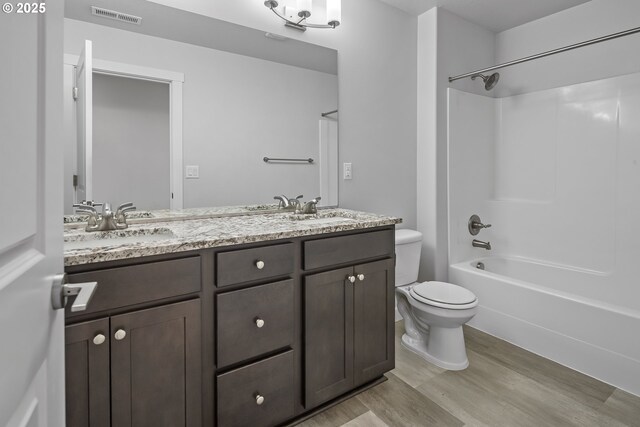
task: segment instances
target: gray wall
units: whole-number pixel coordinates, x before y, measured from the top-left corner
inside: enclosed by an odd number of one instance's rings
[[[170,201],[170,147],[169,84],[105,75],[93,74],[93,192],[95,200],[116,203],[132,201],[141,209],[168,209]]]
[[[593,0],[586,3],[520,26],[499,33],[496,37],[496,60],[500,63],[637,27],[640,23],[640,2],[636,0]],[[632,35],[519,65],[501,70],[501,78],[496,90],[498,96],[506,96],[596,80],[640,71],[640,56],[638,52],[640,45],[640,35]]]
[[[183,96],[183,149],[185,165],[199,165],[200,179],[184,179],[184,207],[193,207],[272,202],[275,194],[297,195],[304,194],[307,199],[317,196],[319,189],[319,168],[317,164],[266,164],[261,160],[265,156],[274,157],[319,158],[319,121],[322,112],[333,110],[337,105],[337,77],[334,75],[182,43],[67,19],[65,23],[65,53],[78,54],[85,39],[92,40],[95,58],[185,73]]]
[[[420,269],[420,280],[447,280],[448,276],[448,157],[448,119],[447,88],[452,87],[472,93],[486,94],[482,82],[466,79],[449,84],[448,77],[492,65],[495,57],[495,36],[492,32],[467,21],[441,8],[435,8],[419,16],[418,59],[418,117],[417,158],[418,167],[417,180],[418,201],[417,205],[418,229],[424,235]]]
[[[405,219],[401,227],[416,228],[416,152],[417,18],[377,0],[350,0],[342,2],[342,24],[335,30],[309,30],[303,33],[289,29],[260,2],[247,1],[173,0],[155,0],[155,2],[211,16],[220,19],[332,48],[338,50],[340,120],[339,125],[340,162],[353,162],[353,181],[340,180],[340,203],[343,207],[399,216]]]

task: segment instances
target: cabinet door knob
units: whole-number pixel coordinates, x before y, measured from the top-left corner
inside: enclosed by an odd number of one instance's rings
[[[363,281],[365,279],[365,275],[361,273],[357,275],[358,280]]]
[[[258,328],[262,328],[264,326],[265,322],[264,320],[260,318],[256,318],[255,321],[255,323]]]
[[[97,334],[93,339],[93,343],[96,345],[100,345],[104,343],[106,338],[105,335],[101,334]]]
[[[123,340],[126,336],[126,331],[122,329],[120,329],[115,332],[114,336],[116,340]]]
[[[350,276],[347,276],[347,280],[351,283],[355,283],[356,279],[356,277],[352,275],[348,275]]]
[[[260,395],[261,394],[256,394],[255,398],[256,402],[257,405],[261,405],[263,404],[265,400],[264,396]]]
[[[260,260],[259,260],[255,262],[256,267],[260,270],[263,269],[265,265],[264,261]]]

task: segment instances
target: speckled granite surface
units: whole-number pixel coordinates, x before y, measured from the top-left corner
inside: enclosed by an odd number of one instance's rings
[[[343,209],[322,209],[317,215],[296,215],[289,213],[281,213],[188,219],[130,225],[128,229],[119,231],[87,233],[81,228],[65,229],[65,266],[69,266],[179,252],[312,235],[377,227],[401,223],[401,218],[391,217]]]
[[[131,211],[126,214],[128,224],[162,222],[189,219],[236,216],[271,213],[279,213],[278,204],[263,204],[261,205],[229,206],[198,208],[192,208],[177,210],[168,210],[170,209],[147,211]],[[87,220],[87,215],[65,215],[64,220],[65,228],[83,227]]]

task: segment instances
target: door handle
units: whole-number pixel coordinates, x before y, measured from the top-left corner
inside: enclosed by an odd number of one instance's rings
[[[52,291],[52,305],[54,309],[63,309],[65,308],[68,296],[76,296],[70,310],[73,312],[84,311],[87,307],[97,288],[98,282],[74,283],[75,284],[65,283],[67,275],[63,273],[55,276],[53,280]]]

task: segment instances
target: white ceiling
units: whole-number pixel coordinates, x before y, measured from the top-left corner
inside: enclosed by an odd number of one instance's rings
[[[414,15],[419,15],[434,7],[439,6],[465,19],[495,32],[500,32],[561,11],[589,1],[591,0],[381,0],[391,5]]]

